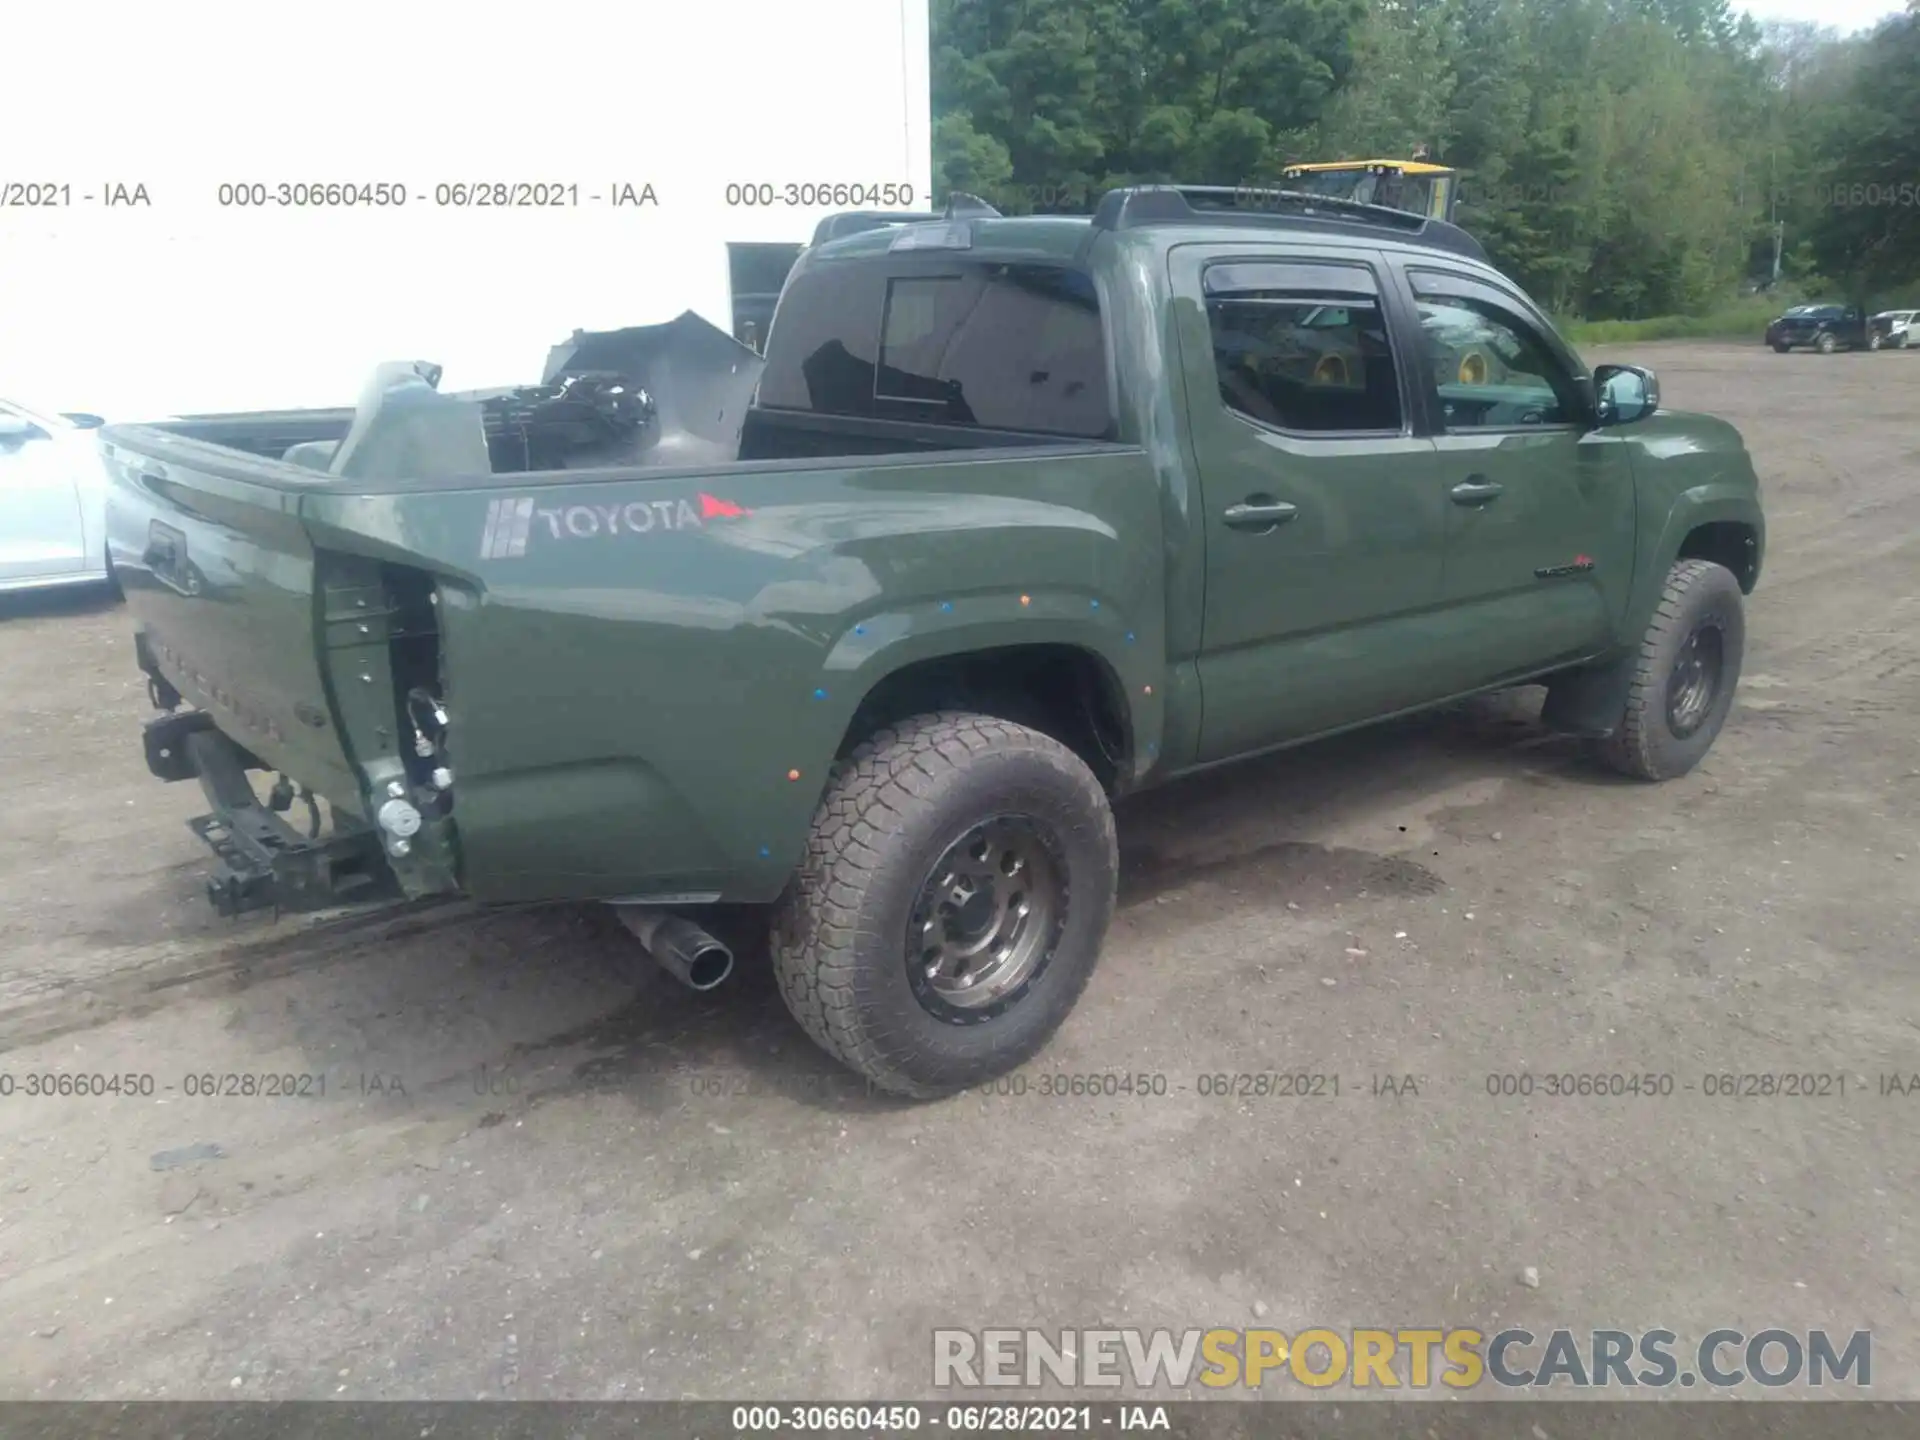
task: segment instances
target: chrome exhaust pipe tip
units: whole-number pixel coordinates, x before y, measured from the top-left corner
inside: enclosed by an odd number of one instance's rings
[[[731,975],[735,961],[730,948],[692,921],[671,913],[642,906],[616,905],[621,922],[633,933],[654,960],[674,978],[696,992],[708,992],[725,982]]]
[[[676,947],[663,962],[674,976],[696,991],[703,992],[716,988],[730,977],[734,963],[730,949],[706,936],[703,941],[691,947]]]

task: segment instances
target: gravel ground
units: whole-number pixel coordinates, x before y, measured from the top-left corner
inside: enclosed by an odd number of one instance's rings
[[[1881,1094],[1884,1075],[1920,1073],[1914,896],[1920,888],[1920,355],[1775,356],[1758,346],[1645,346],[1671,403],[1739,423],[1760,465],[1772,529],[1739,705],[1705,765],[1664,788],[1618,783],[1532,723],[1539,693],[1522,692],[1215,774],[1122,807],[1123,901],[1100,972],[1061,1034],[1015,1092],[916,1107],[870,1098],[802,1038],[752,951],[728,987],[696,997],[654,972],[602,912],[477,913],[461,906],[334,921],[217,922],[202,899],[196,789],[149,779],[135,737],[146,708],[121,610],[77,595],[0,604],[0,1075],[54,1070],[153,1074],[153,1097],[0,1098],[0,1396],[12,1398],[861,1398],[931,1394],[932,1328],[1108,1326],[1665,1326],[1689,1341],[1716,1327],[1872,1330],[1876,1397],[1920,1398],[1919,1098]],[[1486,1077],[1520,1070],[1671,1073],[1672,1095],[1601,1099],[1491,1098]],[[184,1077],[205,1072],[325,1075],[324,1099],[188,1098]],[[1781,1072],[1845,1076],[1844,1098],[1707,1097],[1702,1076]],[[1203,1096],[1201,1076],[1274,1071],[1340,1076],[1338,1098]],[[1041,1095],[1046,1075],[1152,1076],[1133,1095]]]

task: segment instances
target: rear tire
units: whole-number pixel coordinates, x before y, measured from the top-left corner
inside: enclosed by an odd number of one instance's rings
[[[1624,713],[1612,736],[1600,744],[1601,757],[1614,769],[1637,780],[1662,781],[1687,773],[1706,755],[1723,725],[1734,698],[1744,651],[1743,595],[1732,571],[1706,560],[1689,559],[1676,562],[1642,640],[1631,679]]]
[[[1868,339],[1867,346],[1868,350],[1877,352],[1882,348],[1883,340],[1879,334],[1875,333],[1870,335]]]
[[[770,949],[787,1008],[814,1041],[881,1091],[913,1098],[934,1099],[1004,1074],[1039,1052],[1073,1008],[1097,962],[1114,906],[1118,861],[1114,820],[1100,783],[1074,752],[1042,733],[996,718],[958,711],[914,717],[876,732],[836,766],[820,804],[800,869],[775,909]]]

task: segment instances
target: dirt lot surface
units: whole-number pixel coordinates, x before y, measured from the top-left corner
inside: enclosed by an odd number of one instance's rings
[[[78,597],[0,602],[0,1075],[98,1071],[155,1076],[152,1097],[0,1098],[0,1397],[708,1398],[928,1396],[934,1327],[1275,1326],[1669,1327],[1690,1343],[1714,1327],[1872,1330],[1876,1396],[1920,1398],[1920,1099],[1880,1094],[1883,1075],[1920,1073],[1920,833],[1920,355],[1775,356],[1756,346],[1647,346],[1672,406],[1718,412],[1743,427],[1761,469],[1772,528],[1739,705],[1704,767],[1665,788],[1615,782],[1531,723],[1537,691],[1318,746],[1169,789],[1122,808],[1123,901],[1104,961],[1080,1007],[1017,1092],[916,1107],[870,1098],[803,1039],[753,954],[722,991],[696,997],[655,972],[603,912],[442,910],[350,922],[217,922],[203,899],[196,788],[152,781],[136,743],[147,710],[121,609]],[[1618,1098],[1491,1098],[1486,1077],[1523,1071],[1671,1074],[1673,1094]],[[1261,1071],[1339,1076],[1338,1098],[1210,1097],[1201,1078]],[[1845,1077],[1845,1096],[1709,1098],[1704,1077],[1783,1072]],[[189,1097],[195,1075],[324,1075],[325,1098]],[[1044,1076],[1149,1076],[1134,1095],[1042,1095]]]

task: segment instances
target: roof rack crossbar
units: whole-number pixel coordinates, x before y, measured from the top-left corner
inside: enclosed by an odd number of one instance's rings
[[[1273,227],[1293,226],[1350,232],[1356,229],[1394,230],[1411,239],[1483,262],[1489,259],[1477,239],[1456,225],[1401,210],[1300,191],[1246,187],[1150,185],[1108,190],[1097,206],[1091,222],[1096,229],[1121,230],[1156,224],[1214,224]]]

